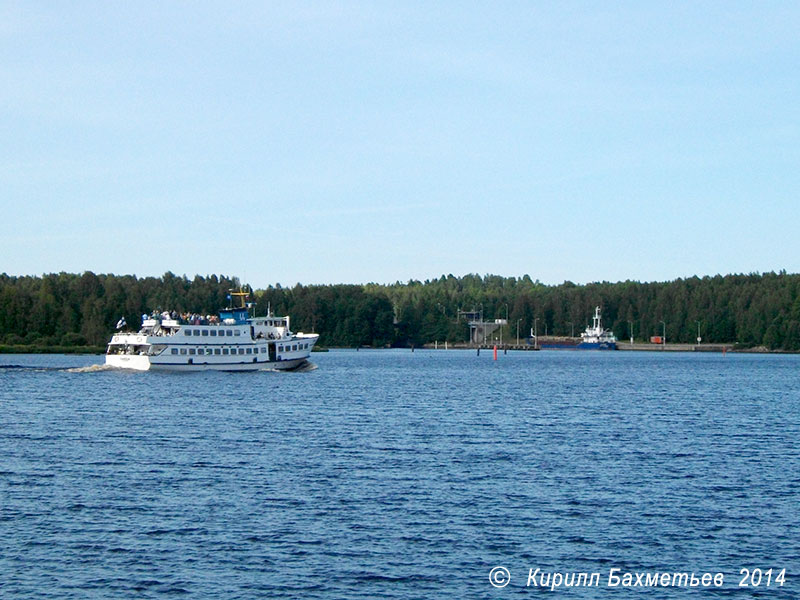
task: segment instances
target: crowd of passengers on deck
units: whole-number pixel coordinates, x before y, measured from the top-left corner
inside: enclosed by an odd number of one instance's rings
[[[142,321],[153,319],[160,323],[166,320],[173,320],[180,324],[189,325],[216,325],[220,323],[218,315],[202,315],[188,312],[180,313],[176,311],[162,311],[154,310],[151,315],[143,314]]]

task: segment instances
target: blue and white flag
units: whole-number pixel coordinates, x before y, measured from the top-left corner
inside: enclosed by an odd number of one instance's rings
[[[124,316],[120,318],[116,325],[116,329],[120,329],[126,325],[126,321]]]

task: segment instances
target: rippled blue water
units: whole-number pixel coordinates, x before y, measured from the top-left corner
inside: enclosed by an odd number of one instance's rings
[[[602,573],[601,587],[546,592],[581,597],[680,597],[707,592],[686,589],[630,590],[605,586],[611,567],[627,572],[724,572],[725,584],[712,596],[798,598],[800,590],[800,356],[583,352],[508,353],[495,362],[488,351],[336,351],[312,356],[318,368],[304,373],[166,374],[77,369],[102,361],[102,357],[0,356],[0,596],[4,598],[153,598],[179,594],[212,598],[500,598],[545,592],[525,585],[530,571]],[[787,569],[784,587],[738,588],[741,568]],[[504,589],[492,588],[488,572],[500,564],[512,574]]]

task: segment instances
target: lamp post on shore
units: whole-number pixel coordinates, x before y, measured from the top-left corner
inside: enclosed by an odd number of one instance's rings
[[[697,325],[697,343],[700,344],[702,339],[700,335],[700,320],[696,321]]]
[[[505,321],[502,325],[501,323],[501,328],[500,339],[501,347],[504,347],[503,340],[503,331],[507,325],[508,323],[508,303],[504,303],[505,309],[505,314],[506,316]]]
[[[480,303],[480,323],[482,338],[483,338],[482,343],[487,344],[486,332],[486,328],[483,315],[484,313],[483,303]],[[479,342],[479,346],[481,345]]]
[[[628,321],[629,327],[630,343],[632,346],[634,342],[633,329],[633,321],[629,320]]]

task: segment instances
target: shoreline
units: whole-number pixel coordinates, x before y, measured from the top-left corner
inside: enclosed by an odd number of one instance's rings
[[[800,351],[779,349],[771,350],[762,346],[747,348],[738,348],[732,343],[695,344],[671,343],[664,345],[641,343],[618,342],[616,351],[629,352],[634,351],[665,352],[730,353],[745,354],[800,354]],[[0,354],[42,354],[105,355],[106,346],[61,346],[9,345],[0,344]],[[392,349],[413,351],[417,349],[424,350],[478,350],[493,351],[495,344],[478,345],[465,343],[450,343],[446,344],[433,342],[414,347],[394,348],[362,346],[358,347],[344,346],[331,346],[323,347],[313,352],[327,352],[331,350],[381,350]],[[590,352],[594,350],[539,348],[526,344],[496,344],[498,351],[522,351],[569,352],[573,351]]]
[[[731,353],[744,354],[800,354],[800,351],[780,349],[771,350],[763,346],[758,346],[746,348],[739,347],[734,343],[689,344],[681,343],[654,344],[645,342],[633,343],[618,341],[616,351],[628,352],[632,351],[663,352]],[[569,352],[575,351],[584,352],[600,351],[606,353],[610,350],[597,350],[570,348],[536,348],[532,345],[510,343],[496,343],[497,350],[524,351]],[[492,351],[496,344],[484,344],[480,345],[464,343],[448,344],[447,349],[474,350],[478,349]],[[428,343],[419,348],[428,350],[445,350],[444,343]],[[539,343],[557,341],[555,338],[545,338],[541,335]]]
[[[101,355],[105,354],[106,346],[47,346],[25,345],[8,345],[4,344],[0,346],[0,354],[69,354],[84,355],[97,354]]]

